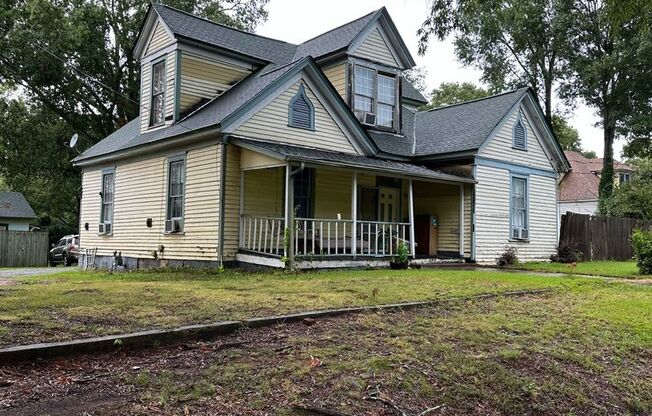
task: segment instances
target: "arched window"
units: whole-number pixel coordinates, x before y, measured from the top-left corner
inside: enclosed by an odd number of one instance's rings
[[[308,98],[305,92],[305,88],[303,84],[301,84],[297,93],[291,100],[289,104],[289,117],[288,126],[293,127],[314,130],[314,106]]]
[[[517,149],[526,150],[527,148],[527,135],[525,127],[520,116],[519,116],[513,128],[513,147]]]

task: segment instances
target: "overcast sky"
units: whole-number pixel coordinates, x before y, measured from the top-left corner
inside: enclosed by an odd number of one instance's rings
[[[257,33],[266,36],[294,43],[300,43],[319,34],[362,16],[383,6],[387,8],[418,66],[426,67],[428,89],[431,90],[442,82],[460,82],[469,81],[481,86],[479,71],[471,68],[464,68],[456,61],[452,41],[440,42],[432,40],[425,56],[418,56],[417,51],[418,42],[416,32],[427,15],[427,0],[328,0],[324,1],[308,0],[271,0],[268,6],[269,20],[258,28]],[[583,147],[588,150],[593,150],[602,157],[602,130],[593,126],[598,120],[593,110],[579,103],[570,120],[571,124],[578,129]],[[618,158],[622,149],[622,143],[618,141],[615,145],[615,154]]]

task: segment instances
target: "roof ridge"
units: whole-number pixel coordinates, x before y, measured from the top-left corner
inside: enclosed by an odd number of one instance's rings
[[[296,47],[297,45],[289,42],[265,36],[250,32],[230,26],[220,23],[211,20],[179,9],[169,5],[158,3],[152,3],[152,4],[156,10],[157,6],[163,7],[179,13],[219,26],[228,29],[248,35],[273,41]]]
[[[471,100],[465,101],[431,109],[424,111],[420,111],[415,114],[421,114],[433,112],[458,106],[475,102],[481,101],[498,97],[503,96],[509,94],[515,93],[521,90],[526,90],[530,87],[523,87],[511,90],[488,96]]]
[[[334,28],[322,33],[315,36],[311,38],[306,40],[296,46],[301,46],[318,38],[332,32],[342,28],[343,27],[353,23],[361,20],[367,17],[376,13],[378,13],[384,9],[384,7],[382,7],[355,19],[342,24]]]

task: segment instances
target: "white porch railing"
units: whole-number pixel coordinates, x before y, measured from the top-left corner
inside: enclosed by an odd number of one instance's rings
[[[284,248],[285,222],[284,218],[257,216],[242,216],[240,223],[240,248],[242,249],[277,255],[284,255]]]
[[[409,249],[410,223],[370,221],[357,221],[354,234],[354,224],[352,220],[306,218],[295,218],[294,243],[296,256],[349,256],[358,255],[382,257],[395,255],[399,241],[404,242]],[[283,218],[252,216],[242,216],[241,220],[240,235],[240,249],[275,255],[284,255],[286,250],[285,243],[285,222]]]

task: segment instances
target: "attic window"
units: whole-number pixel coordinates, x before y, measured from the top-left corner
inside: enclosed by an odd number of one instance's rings
[[[165,85],[164,81],[165,77],[165,61],[156,62],[152,67],[151,103],[150,114],[150,126],[156,126],[164,123],[165,93]]]
[[[520,117],[519,117],[516,122],[513,128],[513,146],[515,149],[526,150],[527,148],[526,131],[522,121]]]
[[[305,88],[303,84],[301,84],[297,93],[291,100],[289,104],[289,118],[288,125],[291,127],[314,130],[314,106],[308,98],[305,92]]]

